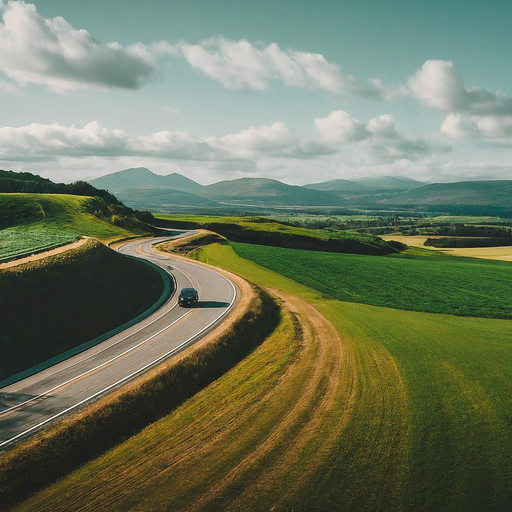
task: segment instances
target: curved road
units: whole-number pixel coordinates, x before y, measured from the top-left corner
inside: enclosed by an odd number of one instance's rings
[[[232,308],[238,295],[235,285],[223,275],[194,263],[152,253],[150,245],[175,237],[165,237],[151,240],[130,242],[120,247],[119,252],[151,261],[173,276],[177,291],[187,286],[198,289],[200,301],[198,306],[189,309],[177,306],[178,293],[174,293],[167,303],[148,318],[96,346],[23,380],[0,389],[0,451],[10,447],[19,441],[28,437],[48,424],[114,389],[195,342],[218,325]]]

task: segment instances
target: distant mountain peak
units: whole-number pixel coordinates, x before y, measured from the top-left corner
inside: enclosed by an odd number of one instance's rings
[[[131,168],[109,174],[90,181],[91,184],[97,187],[106,189],[114,193],[122,194],[134,189],[140,190],[155,189],[172,189],[187,192],[195,192],[203,187],[194,181],[176,172],[168,175],[159,175],[142,166],[138,168]]]

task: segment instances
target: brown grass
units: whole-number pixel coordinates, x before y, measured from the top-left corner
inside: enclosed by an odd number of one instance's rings
[[[157,245],[157,249],[164,252],[174,253],[185,256],[200,247],[214,243],[219,243],[226,242],[226,238],[218,234],[208,230],[200,229],[197,234],[177,239]]]

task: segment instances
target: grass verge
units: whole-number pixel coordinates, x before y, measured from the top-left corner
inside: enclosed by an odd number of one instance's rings
[[[279,319],[279,308],[269,296],[260,290],[256,290],[246,309],[233,325],[213,342],[202,346],[177,362],[167,364],[78,414],[0,456],[0,510],[6,510],[32,493],[54,481],[133,435],[168,413],[209,384],[235,365],[264,340],[274,329]],[[63,503],[65,508],[70,505]]]

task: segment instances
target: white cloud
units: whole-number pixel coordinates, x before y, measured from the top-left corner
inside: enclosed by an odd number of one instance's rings
[[[484,139],[496,141],[502,141],[508,144],[512,144],[512,115],[505,116],[466,116],[459,114],[449,114],[445,119],[441,127],[441,132],[455,139]]]
[[[158,48],[164,53],[175,54],[178,50],[191,66],[223,84],[227,88],[238,90],[245,88],[264,91],[272,81],[281,81],[291,86],[313,89],[320,89],[340,94],[370,95],[375,94],[374,88],[362,86],[353,76],[342,74],[339,66],[326,60],[322,54],[280,49],[276,43],[272,43],[265,47],[258,48],[246,40],[233,41],[220,37],[215,37],[194,45],[183,42],[176,45],[160,44]]]
[[[299,137],[281,122],[253,127],[221,137],[196,136],[185,130],[161,131],[146,135],[131,135],[122,130],[104,128],[95,120],[82,127],[66,126],[56,123],[49,125],[34,123],[23,127],[0,127],[0,162],[55,162],[97,159],[128,161],[132,159],[168,162],[167,166],[175,165],[190,166],[196,164],[219,174],[224,172],[237,176],[244,173],[257,173],[257,169],[270,165],[275,169],[301,167],[300,161],[317,161],[323,169],[332,159],[357,166],[386,165],[401,161],[407,163],[426,161],[434,155],[443,153],[449,149],[426,140],[408,138],[397,133],[392,115],[384,115],[371,119],[366,125],[342,111],[335,111],[325,118],[317,118],[314,123],[322,136],[317,140]]]
[[[325,118],[315,118],[315,125],[323,140],[331,144],[346,144],[360,141],[368,138],[371,134],[360,121],[353,118],[345,111],[337,110],[332,112]]]
[[[13,80],[22,85],[29,83],[43,84],[56,91],[64,91],[87,87],[105,88],[138,89],[153,76],[155,66],[152,56],[147,48],[139,43],[126,48],[115,42],[104,44],[97,41],[85,30],[77,30],[61,17],[46,19],[37,13],[35,5],[19,1],[10,1],[2,6],[4,23],[0,23],[0,70]]]
[[[402,94],[411,95],[427,106],[443,112],[457,112],[483,116],[492,115],[512,115],[512,98],[499,93],[493,93],[477,87],[467,89],[462,79],[456,72],[451,61],[437,60],[427,60],[415,74],[408,79],[407,88],[402,90]]]
[[[95,121],[87,124],[82,128],[61,125],[57,123],[50,125],[36,124],[20,127],[0,127],[0,159],[6,160],[12,158],[23,160],[38,157],[53,158],[57,156],[70,156],[77,157],[94,156],[113,157],[135,155],[174,159],[199,160],[219,160],[232,158],[230,154],[213,145],[214,140],[194,136],[186,131],[163,131],[144,136],[132,136],[121,130],[110,130],[102,127]]]
[[[367,130],[373,134],[377,136],[385,137],[394,139],[399,137],[394,122],[393,116],[389,114],[385,114],[371,119],[370,120],[367,126]]]
[[[424,139],[404,137],[397,132],[392,114],[386,114],[370,119],[366,126],[360,121],[350,116],[346,111],[332,111],[326,118],[315,118],[315,125],[325,143],[333,146],[353,148],[354,158],[360,162],[374,162],[379,161],[384,162],[402,160],[420,160],[426,158],[435,153],[446,153],[451,149]]]

